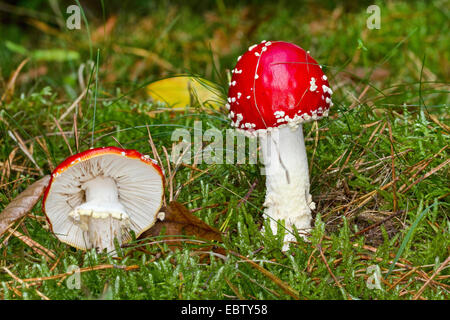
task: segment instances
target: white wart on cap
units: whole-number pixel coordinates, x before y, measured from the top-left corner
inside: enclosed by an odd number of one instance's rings
[[[59,240],[79,249],[86,249],[95,248],[100,251],[106,248],[108,252],[114,251],[114,238],[121,244],[131,240],[130,230],[138,236],[154,224],[162,204],[164,189],[164,174],[155,161],[134,150],[128,150],[115,147],[103,147],[85,151],[68,158],[57,167],[52,174],[51,180],[44,194],[43,207],[52,230]]]

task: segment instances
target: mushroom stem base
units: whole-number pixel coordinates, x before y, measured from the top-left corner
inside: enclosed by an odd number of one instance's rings
[[[297,240],[292,230],[294,226],[305,239],[307,233],[311,228],[311,210],[316,207],[309,192],[310,187],[308,165],[304,139],[301,125],[297,128],[285,127],[273,130],[266,135],[260,137],[261,150],[265,167],[266,183],[266,195],[264,205],[266,208],[264,214],[266,219],[270,219],[270,225],[273,234],[277,234],[279,222],[284,222],[285,231],[283,251],[288,250],[289,242]]]
[[[115,250],[114,239],[116,238],[119,244],[122,244],[125,239],[124,235],[125,235],[129,225],[129,221],[128,217],[125,213],[111,212],[104,212],[82,209],[77,209],[70,213],[70,215],[77,223],[84,232],[86,244],[88,248],[94,248],[98,251],[102,251],[106,249],[108,253],[115,254]]]

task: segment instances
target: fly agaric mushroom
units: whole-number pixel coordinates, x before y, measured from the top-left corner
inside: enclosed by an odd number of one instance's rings
[[[270,226],[275,235],[277,231],[277,220],[283,220],[288,233],[284,239],[283,250],[287,250],[289,242],[296,239],[292,231],[294,226],[303,233],[311,228],[311,211],[316,207],[309,192],[310,188],[308,165],[302,128],[303,123],[319,119],[328,115],[329,108],[333,105],[331,99],[332,91],[320,65],[303,49],[291,43],[279,41],[264,41],[259,44],[251,46],[245,54],[239,57],[232,74],[226,107],[229,111],[232,126],[248,135],[259,136],[266,177],[265,217],[271,217]]]
[[[43,208],[52,231],[61,241],[79,249],[86,249],[95,248],[100,251],[114,252],[114,237],[121,244],[129,241],[131,237],[129,231],[133,230],[137,236],[152,226],[155,222],[162,204],[164,186],[164,176],[160,167],[149,156],[143,155],[135,150],[128,150],[115,147],[103,147],[85,151],[67,158],[54,170],[44,195]]]

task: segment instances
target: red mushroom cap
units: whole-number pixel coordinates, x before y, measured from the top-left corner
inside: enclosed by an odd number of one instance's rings
[[[239,58],[236,66],[233,70],[228,95],[228,102],[226,106],[230,111],[229,117],[232,121],[232,126],[248,132],[264,131],[270,128],[288,125],[295,127],[304,122],[318,119],[328,115],[328,110],[332,106],[331,97],[332,92],[326,77],[318,63],[304,50],[295,44],[279,41],[264,41],[260,44],[251,46],[247,52]]]

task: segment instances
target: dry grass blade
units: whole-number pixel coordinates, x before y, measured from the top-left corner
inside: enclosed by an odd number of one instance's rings
[[[12,170],[14,165],[13,164],[15,156],[18,150],[18,147],[15,147],[10,153],[8,157],[5,160],[5,162],[1,163],[2,169],[1,177],[0,179],[0,183],[2,184],[8,181],[10,177],[11,171]],[[2,119],[0,114],[0,120],[4,122],[4,119]],[[7,125],[8,125],[6,121],[5,123]]]
[[[425,283],[419,290],[413,298],[413,300],[416,300],[421,297],[421,295],[426,288],[432,281],[436,276],[446,265],[450,263],[450,255],[439,267],[433,274]]]
[[[440,122],[436,116],[432,114],[425,110],[425,114],[434,122],[438,125],[444,130],[448,133],[450,132],[450,126],[449,126],[444,123]]]
[[[73,128],[75,140],[76,151],[78,154],[79,150],[79,143],[78,130],[77,119],[77,115],[78,114],[74,113],[73,118]]]
[[[196,175],[191,178],[187,181],[183,183],[180,189],[184,188],[185,187],[200,177],[205,174],[209,171],[210,171],[212,167],[208,167],[207,169]]]
[[[20,194],[7,205],[0,215],[0,236],[9,228],[12,223],[24,216],[31,211],[34,206],[42,195],[44,191],[50,180],[50,176],[48,175],[42,178],[31,185],[24,191]]]
[[[124,266],[109,264],[104,264],[102,265],[96,265],[98,266],[80,268],[79,270],[75,270],[73,271],[55,275],[51,276],[34,278],[22,279],[21,281],[24,283],[30,283],[35,284],[39,283],[43,281],[54,280],[64,278],[73,274],[76,272],[82,273],[87,272],[99,270],[111,269],[115,268],[124,270],[125,271],[135,270],[139,269],[139,265]]]
[[[70,155],[73,155],[73,153],[72,149],[64,132],[59,122],[56,118],[53,117],[53,119],[56,125],[62,136],[64,141],[69,149]]]
[[[50,250],[44,247],[35,241],[17,231],[10,228],[9,231],[10,233],[22,241],[37,253],[43,256],[48,260],[49,258],[54,260],[56,259],[56,255]]]
[[[401,192],[404,193],[414,186],[420,182],[424,180],[444,167],[448,164],[450,163],[450,159],[447,159],[447,160],[443,162],[439,165],[436,167],[432,169],[423,176],[412,183]]]
[[[70,106],[61,116],[60,118],[59,116],[58,122],[60,122],[71,112],[72,112],[73,108],[74,110],[78,104],[79,102],[80,104],[81,99],[83,99],[87,92],[87,89],[84,89],[81,93]]]
[[[445,146],[432,156],[428,158],[422,160],[417,163],[408,169],[409,172],[416,172],[408,179],[407,183],[405,183],[400,187],[398,191],[402,192],[404,188],[406,188],[409,183],[421,172],[428,167],[428,166],[437,156],[448,148],[448,145],[445,145]]]
[[[170,163],[170,158],[168,154],[167,150],[163,145],[162,148],[166,158],[166,161],[168,170],[169,180],[168,178],[169,196],[169,202],[173,201],[173,196],[174,192],[173,191],[173,187],[174,183],[173,183],[176,172],[176,168],[174,168],[174,171],[172,175],[172,171]]]
[[[22,173],[26,173],[28,175],[40,176],[36,169],[31,168],[18,165],[11,165],[7,162],[1,162],[0,160],[0,167],[6,168],[10,170]],[[12,183],[13,182],[9,182],[9,183],[2,184],[2,186]]]
[[[14,275],[7,267],[3,267],[3,271],[4,269],[13,279],[21,284],[27,288],[30,286],[21,279]],[[40,290],[35,289],[36,293],[43,299],[46,300],[50,300],[49,298],[39,291]]]
[[[35,137],[36,142],[40,145],[46,156],[50,171],[53,171],[55,168],[55,166],[53,162],[52,161],[52,157],[48,148],[48,146],[46,140],[38,137]]]
[[[348,109],[350,110],[354,108],[357,104],[362,104],[361,99],[365,96],[367,92],[370,88],[370,87],[368,84],[363,90],[357,99],[354,99],[354,100]]]
[[[206,209],[216,208],[222,206],[227,206],[228,204],[228,202],[223,202],[225,203],[218,203],[211,205],[209,205],[193,209],[190,210],[191,213],[193,213]]]
[[[300,298],[298,292],[282,280],[277,277],[272,273],[255,262],[254,261],[250,260],[246,257],[232,251],[229,252],[243,260],[243,261],[248,263],[253,267],[269,278],[271,280],[287,294],[293,298],[297,300],[301,299]]]
[[[352,300],[352,299],[345,290],[341,283],[339,281],[334,274],[331,269],[327,261],[322,249],[321,245],[319,243],[318,248],[321,258],[325,265],[329,273],[332,277],[336,284],[339,288],[343,294],[347,299],[348,300]]]
[[[153,159],[157,160],[160,165],[162,165],[162,162],[158,152],[151,135],[150,130],[148,125],[146,125],[147,130],[148,134],[149,140],[148,140],[152,150],[153,155]]]
[[[34,158],[32,154],[32,152],[30,152],[21,138],[18,134],[17,132],[13,132],[9,130],[8,129],[8,133],[11,138],[17,143],[19,147],[22,151],[31,161],[35,166],[41,175],[45,174],[43,172],[43,171],[37,163]]]
[[[404,274],[396,281],[391,285],[389,286],[388,291],[391,290],[412,274],[416,272],[417,268],[418,267],[414,267],[414,268],[410,270],[406,273]]]
[[[6,98],[12,96],[14,92],[15,83],[18,76],[20,72],[28,61],[29,61],[29,58],[23,60],[18,67],[14,72],[11,77],[2,96],[0,100],[0,103],[3,103]]]
[[[361,201],[354,209],[354,210],[359,208],[361,207],[370,201],[378,192],[380,190],[384,190],[388,188],[400,178],[396,176],[395,180],[393,180],[387,183],[381,187],[378,190],[374,190],[356,199],[351,201],[348,203],[344,205],[339,206],[333,209],[324,215],[324,217],[329,215],[332,213],[337,212],[350,206],[360,201]]]
[[[159,166],[161,166],[163,169],[163,164],[159,154],[152,138],[148,124],[146,127],[147,129],[149,139],[148,141],[151,147],[153,156],[153,159],[157,161]],[[163,202],[164,206],[167,206],[166,197],[164,196],[163,198]],[[165,180],[165,184],[164,188],[168,188],[167,187],[168,182],[166,178]],[[170,166],[169,169],[170,171]]]
[[[226,282],[230,288],[238,298],[238,299],[243,300],[245,300],[245,297],[241,295],[237,287],[233,285],[233,283],[226,277],[224,277],[224,278]]]

